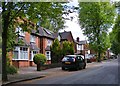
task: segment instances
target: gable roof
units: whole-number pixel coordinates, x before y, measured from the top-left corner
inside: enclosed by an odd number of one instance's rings
[[[61,37],[62,40],[69,40],[69,36],[71,36],[73,41],[74,43],[74,41],[71,31],[67,31],[69,32],[65,31],[61,33],[59,33]]]
[[[46,37],[53,39],[56,38],[54,36],[54,32],[51,31],[42,27],[40,27],[39,26],[38,31],[39,36]]]

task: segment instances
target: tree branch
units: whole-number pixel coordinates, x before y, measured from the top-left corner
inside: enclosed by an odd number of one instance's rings
[[[20,9],[16,12],[10,20],[9,23],[14,19],[16,15],[19,15],[17,14],[21,11],[25,4],[23,4]]]

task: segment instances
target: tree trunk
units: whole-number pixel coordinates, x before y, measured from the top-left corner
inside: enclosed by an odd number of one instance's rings
[[[4,28],[3,27],[2,40],[2,79],[3,81],[7,81],[8,79],[7,78],[6,65],[6,58],[7,50],[6,52],[7,44],[7,32],[8,28],[7,25],[4,24],[3,26]]]
[[[39,64],[37,64],[37,71],[41,71],[41,65]]]
[[[100,29],[97,29],[97,42],[98,48],[97,46],[98,50],[97,48],[98,54],[98,62],[102,62],[101,61],[100,53],[101,55],[100,46]],[[99,26],[98,28],[100,28]]]
[[[101,62],[101,55],[99,54],[101,54],[98,50],[98,62]]]
[[[12,3],[10,1],[8,4],[8,8],[7,9],[8,13],[3,15],[2,18],[3,19],[2,24],[3,24],[2,29],[3,29],[2,36],[2,81],[7,81],[8,80],[7,75],[6,67],[7,63],[6,61],[7,47],[7,37],[8,29],[10,22],[9,23],[10,17],[11,7]],[[6,12],[4,7],[1,9],[3,9],[3,13]],[[6,3],[4,1],[2,5],[5,6]]]

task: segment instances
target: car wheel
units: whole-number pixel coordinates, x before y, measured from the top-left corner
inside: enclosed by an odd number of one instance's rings
[[[87,67],[85,66],[82,68],[85,69]]]
[[[62,66],[62,70],[65,70],[64,66],[63,68]]]

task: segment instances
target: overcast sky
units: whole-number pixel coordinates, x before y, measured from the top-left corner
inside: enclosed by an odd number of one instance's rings
[[[85,40],[85,36],[84,36],[82,31],[79,25],[78,18],[78,13],[71,13],[71,15],[70,13],[68,17],[73,16],[74,16],[73,20],[72,21],[70,20],[66,20],[66,21],[65,25],[68,26],[64,29],[59,31],[62,32],[65,30],[66,31],[71,31],[74,39],[76,39],[78,36],[80,39],[81,40]],[[78,6],[78,4],[77,0],[73,0],[73,2],[71,2],[68,4],[66,5],[73,6]]]
[[[65,24],[67,27],[62,30],[59,31],[62,32],[65,30],[66,31],[71,31],[74,39],[76,39],[78,36],[80,40],[86,40],[87,38],[88,37],[84,36],[79,24],[78,17],[78,13],[77,12],[75,13],[76,12],[69,14],[68,18],[69,17],[70,19],[70,16],[74,16],[73,20],[72,21],[68,20],[67,19]],[[67,4],[69,6],[78,6],[78,0],[70,0],[73,1]],[[112,30],[112,28],[109,28],[109,32],[113,31]],[[117,1],[115,0],[110,0],[113,1]]]

